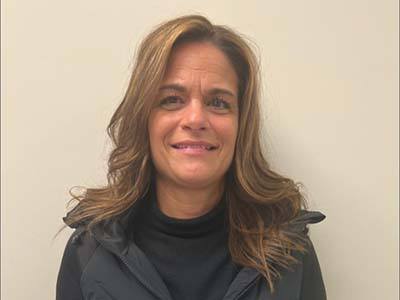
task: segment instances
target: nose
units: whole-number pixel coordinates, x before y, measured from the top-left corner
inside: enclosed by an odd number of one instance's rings
[[[207,113],[201,99],[191,99],[184,111],[184,116],[181,123],[183,129],[192,130],[204,130],[208,128],[209,124],[208,120]]]

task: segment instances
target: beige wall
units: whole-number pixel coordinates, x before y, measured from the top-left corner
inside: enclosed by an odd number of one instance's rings
[[[2,0],[2,56],[1,60],[2,130],[1,288],[2,299],[54,299],[55,282],[64,245],[71,231],[67,230],[53,242],[52,238],[61,224],[61,218],[64,214],[68,188],[74,185],[94,185],[104,182],[107,150],[105,128],[126,87],[132,54],[139,39],[158,22],[178,14],[200,12],[218,23],[227,24],[248,35],[259,45],[265,82],[264,97],[266,108],[266,134],[270,159],[277,170],[305,184],[312,209],[322,210],[327,216],[326,221],[311,228],[311,235],[318,253],[330,300],[398,300],[398,141],[398,2],[393,0],[279,1],[181,1],[94,1]]]

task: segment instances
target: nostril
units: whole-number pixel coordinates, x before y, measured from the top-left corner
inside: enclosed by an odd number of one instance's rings
[[[208,129],[207,128],[207,126],[198,126],[191,124],[187,125],[183,125],[182,127],[183,129],[198,130],[200,131]]]

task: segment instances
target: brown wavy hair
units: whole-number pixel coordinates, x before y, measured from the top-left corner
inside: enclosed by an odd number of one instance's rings
[[[291,251],[306,251],[303,237],[284,229],[285,224],[298,215],[301,209],[306,206],[306,201],[298,189],[301,185],[272,171],[262,151],[261,138],[260,93],[259,62],[250,45],[250,40],[226,26],[214,25],[204,16],[196,15],[188,15],[171,20],[161,24],[145,37],[138,49],[130,81],[123,99],[112,117],[107,129],[114,146],[108,161],[107,185],[100,188],[87,188],[81,193],[77,194],[71,191],[72,200],[80,201],[64,221],[68,225],[84,222],[89,231],[95,224],[119,215],[128,209],[148,192],[155,171],[151,160],[147,124],[149,115],[154,105],[157,92],[163,79],[171,52],[179,43],[198,42],[208,42],[222,51],[231,62],[239,78],[239,125],[234,157],[225,177],[226,182],[227,212],[229,223],[229,250],[233,261],[237,264],[258,269],[273,292],[274,281],[280,277],[279,267],[288,268],[297,261]]]

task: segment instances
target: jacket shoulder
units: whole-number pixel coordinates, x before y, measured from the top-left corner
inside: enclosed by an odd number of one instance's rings
[[[293,232],[301,234],[308,234],[309,228],[308,230],[308,225],[311,224],[315,224],[321,222],[327,217],[319,211],[315,211],[301,210],[298,215],[289,221],[287,225],[289,229]]]
[[[80,226],[72,233],[65,247],[57,279],[56,292],[56,300],[73,299],[83,299],[81,291],[80,280],[86,266],[90,260],[99,245],[88,230]]]
[[[320,266],[314,246],[308,234],[309,230],[308,225],[318,223],[324,220],[326,216],[320,212],[316,211],[301,210],[299,214],[289,222],[289,226],[292,232],[294,232],[304,236],[306,240],[306,252],[301,255],[302,275],[300,293],[300,300],[317,299],[325,300],[327,299],[325,287]]]

